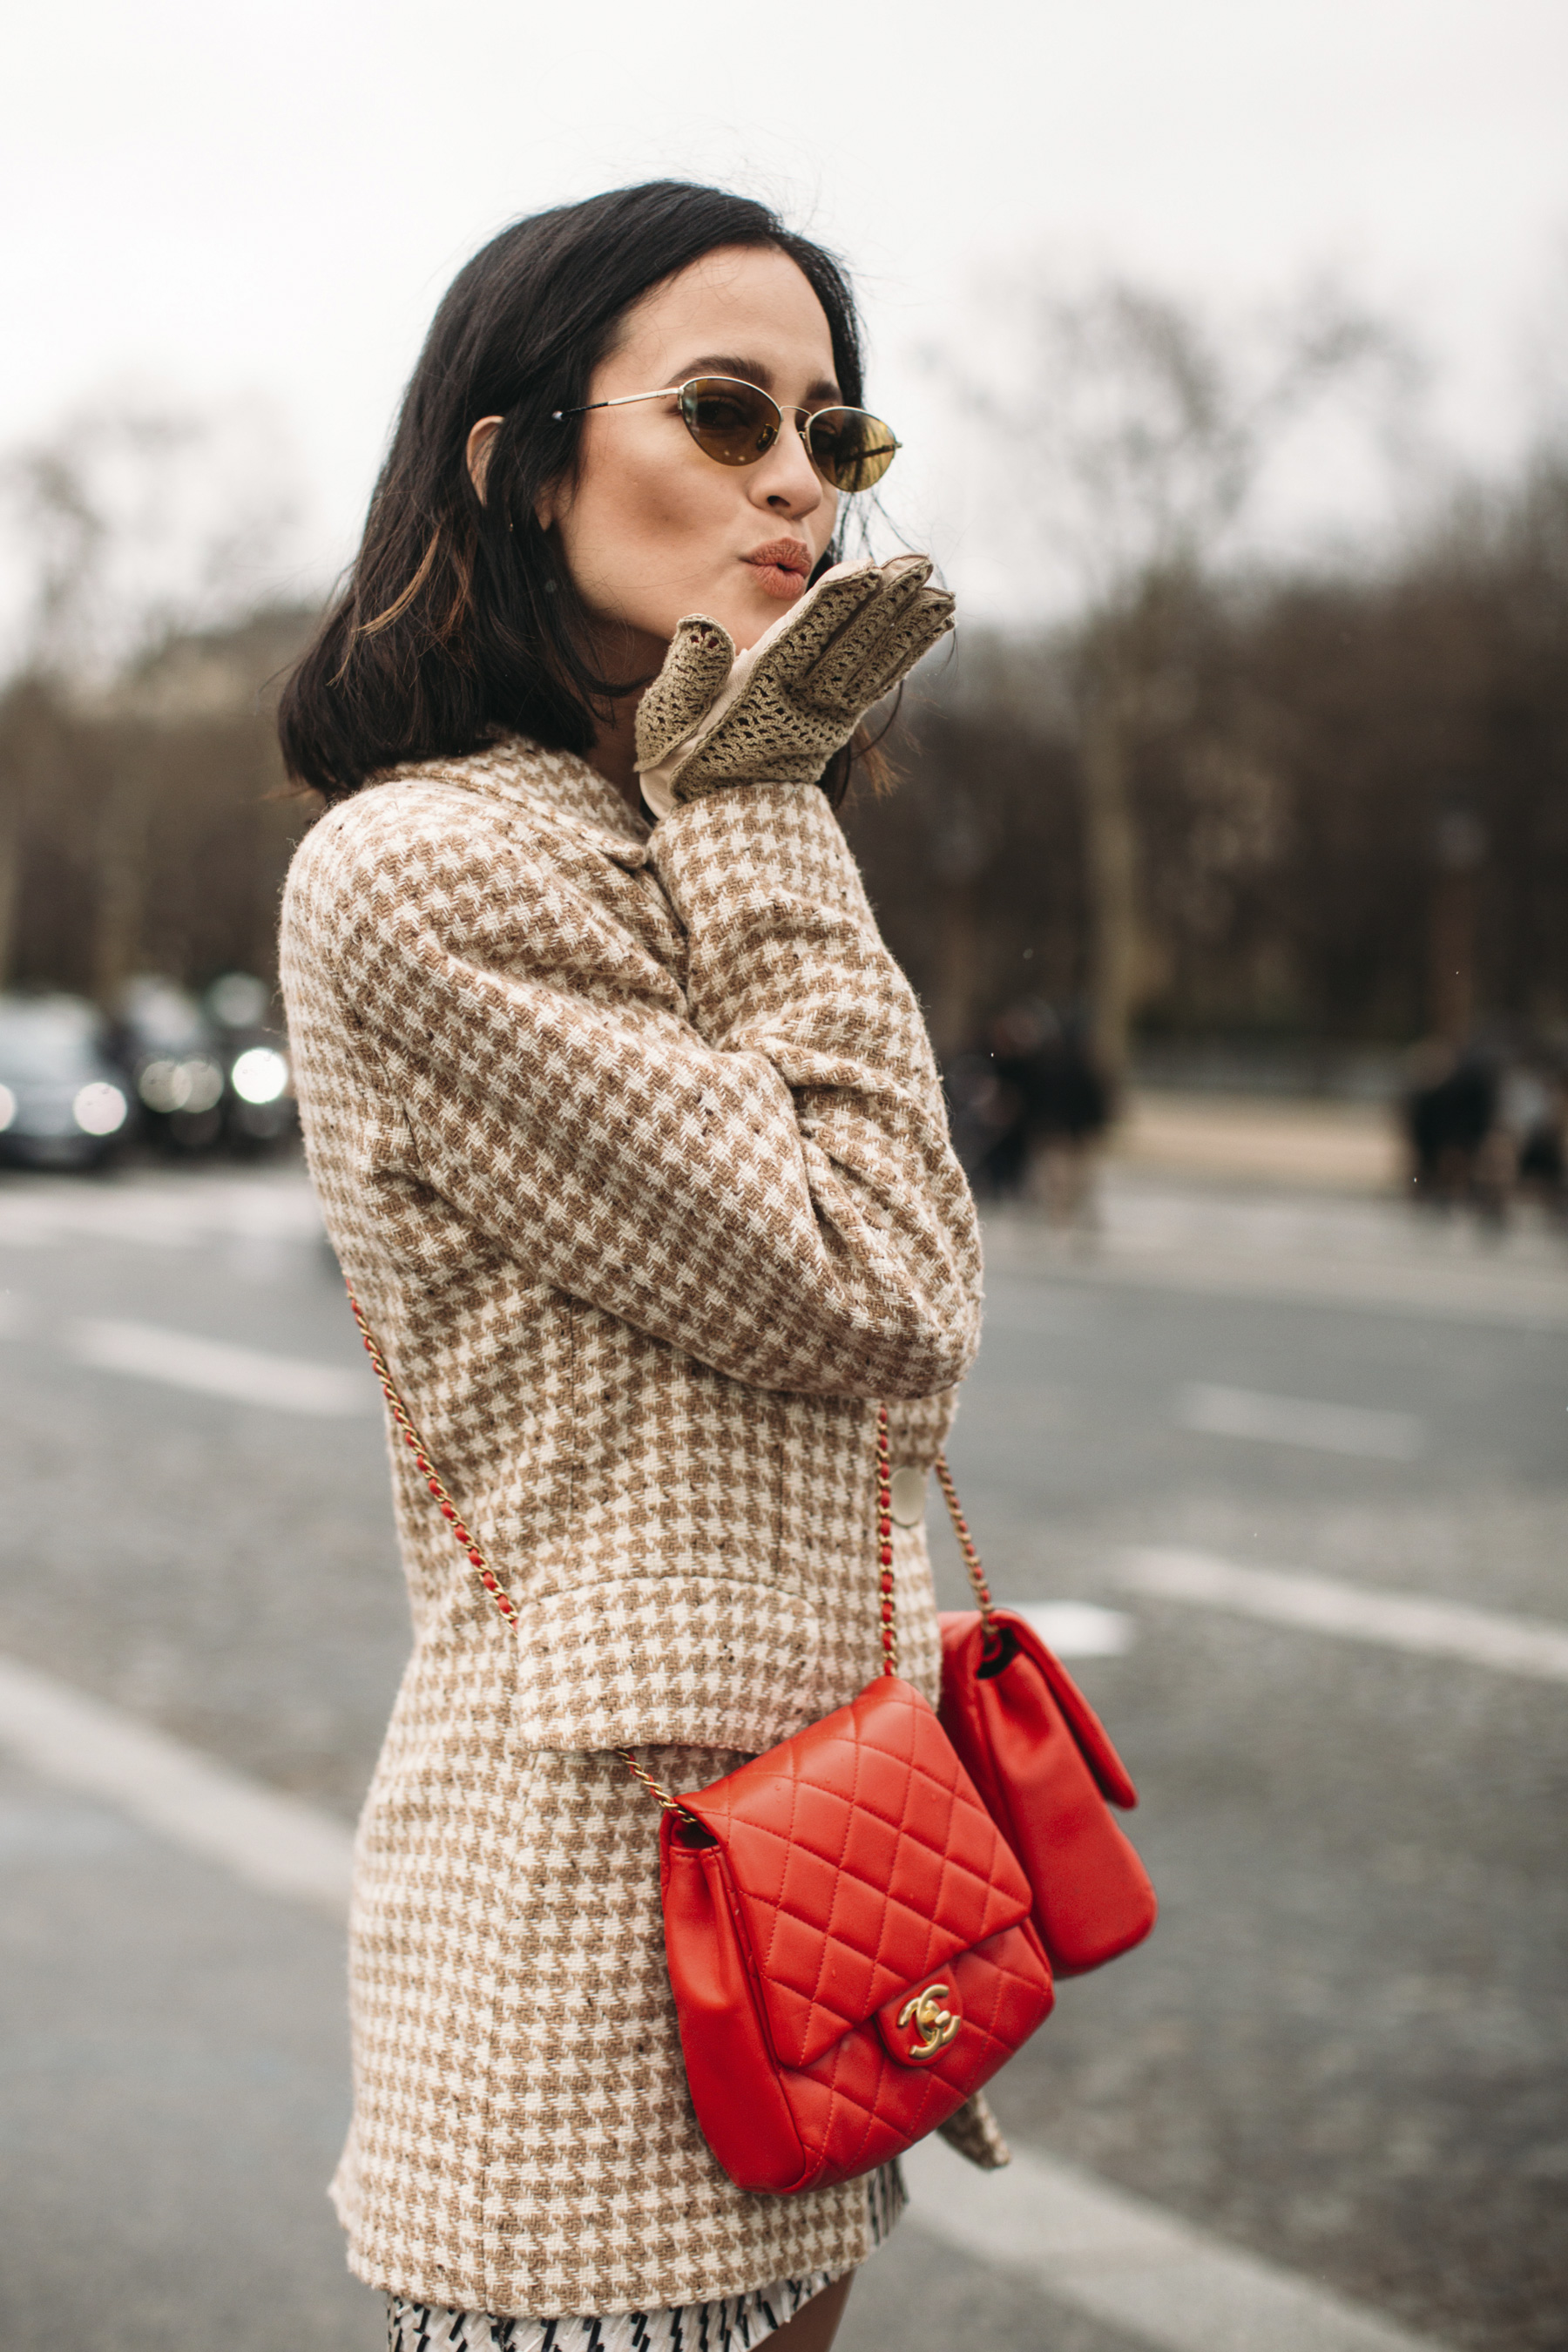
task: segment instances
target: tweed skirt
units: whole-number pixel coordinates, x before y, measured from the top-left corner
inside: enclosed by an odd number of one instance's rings
[[[627,2315],[733,2304],[759,2289],[837,2277],[863,2260],[903,2201],[897,2180],[868,2195],[866,2179],[786,2198],[738,2189],[707,2149],[689,2098],[666,1960],[658,1884],[658,1808],[614,1752],[515,1749],[479,1790],[433,1787],[415,1743],[383,1758],[359,1835],[350,1945],[356,2105],[333,2196],[348,2231],[350,2266],[366,2284],[432,2311],[530,2322],[563,2314]],[[727,1749],[647,1747],[642,1759],[668,1786],[700,1790],[743,1759]],[[473,2321],[468,2347],[488,2344]],[[536,2342],[523,2328],[516,2352]]]

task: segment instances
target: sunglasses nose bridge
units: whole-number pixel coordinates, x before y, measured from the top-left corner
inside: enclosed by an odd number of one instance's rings
[[[810,434],[814,412],[799,406],[784,407],[771,395],[753,386],[758,401],[765,402],[775,421],[758,448],[758,457],[768,455],[776,447],[786,425],[792,425],[801,441],[805,456],[815,470],[821,474],[822,470],[811,442]]]

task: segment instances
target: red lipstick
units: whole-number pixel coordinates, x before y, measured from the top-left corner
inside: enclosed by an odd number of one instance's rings
[[[765,593],[783,602],[793,601],[804,593],[812,566],[811,550],[803,542],[782,538],[757,548],[742,559],[756,571],[759,585]]]

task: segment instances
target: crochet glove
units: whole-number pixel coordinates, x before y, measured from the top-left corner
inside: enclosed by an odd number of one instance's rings
[[[642,698],[636,721],[637,762],[644,797],[657,813],[726,787],[747,783],[814,784],[831,756],[847,741],[862,714],[894,687],[952,625],[952,596],[930,585],[931,559],[910,554],[879,566],[868,562],[835,567],[750,649],[737,656],[728,632],[703,614],[681,620],[660,672]]]

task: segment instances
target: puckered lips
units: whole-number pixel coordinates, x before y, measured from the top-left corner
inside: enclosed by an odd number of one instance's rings
[[[814,562],[809,548],[803,541],[781,538],[760,546],[742,559],[753,568],[764,593],[787,604],[804,593]]]

